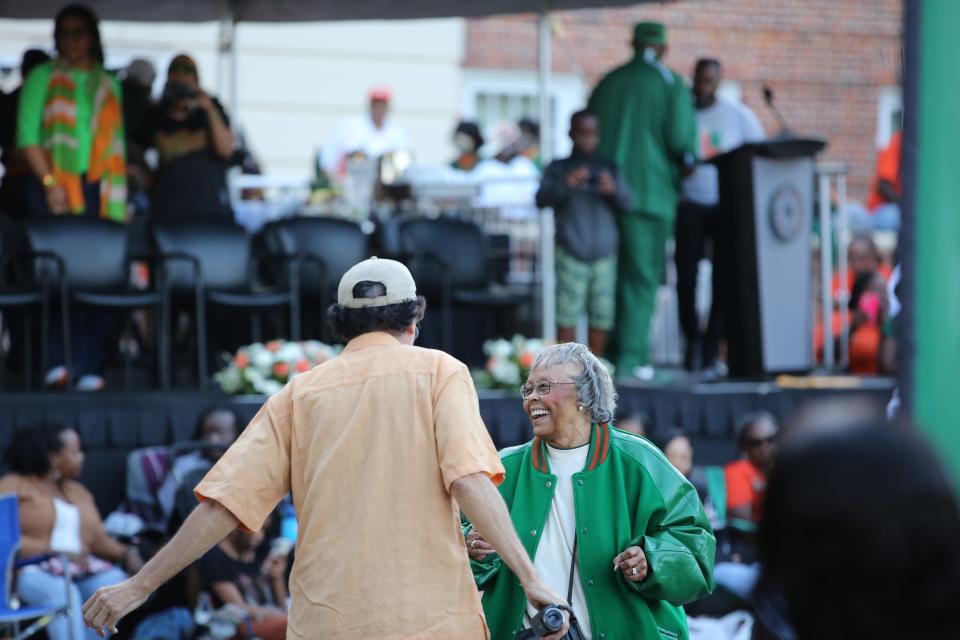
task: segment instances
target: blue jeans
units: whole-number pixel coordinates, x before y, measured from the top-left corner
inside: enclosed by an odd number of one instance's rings
[[[124,580],[127,576],[120,568],[114,568],[76,580],[71,586],[72,607],[67,617],[57,616],[56,620],[46,628],[50,640],[70,640],[69,628],[73,627],[73,640],[93,640],[99,638],[93,630],[85,627],[83,622],[82,609],[84,602],[91,597],[98,588],[115,584]],[[66,604],[66,589],[64,577],[47,572],[37,567],[28,567],[20,571],[17,580],[17,591],[22,601],[32,606],[62,606]]]

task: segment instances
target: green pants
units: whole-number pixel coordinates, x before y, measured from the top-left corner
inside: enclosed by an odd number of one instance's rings
[[[619,216],[620,242],[616,312],[616,325],[609,350],[619,376],[629,376],[636,367],[650,364],[650,333],[651,321],[655,308],[657,291],[662,282],[665,259],[665,246],[672,229],[673,219],[636,212]]]

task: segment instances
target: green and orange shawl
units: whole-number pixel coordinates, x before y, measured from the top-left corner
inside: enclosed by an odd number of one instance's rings
[[[93,133],[87,175],[88,182],[100,181],[100,217],[122,222],[126,220],[126,180],[125,151],[122,123],[122,108],[111,77],[101,66],[95,68],[93,93],[92,114],[90,123],[78,123],[76,117],[76,92],[87,88],[78,87],[65,66],[53,63],[42,120],[43,140],[50,159],[54,178],[65,189],[69,210],[72,214],[83,214],[85,209],[82,189],[77,134],[77,126],[89,126]]]

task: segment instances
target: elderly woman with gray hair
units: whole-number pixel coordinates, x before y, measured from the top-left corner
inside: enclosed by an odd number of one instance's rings
[[[535,434],[531,442],[500,452],[507,475],[499,489],[511,511],[513,522],[538,571],[555,592],[567,594],[583,638],[596,639],[662,638],[686,639],[689,635],[682,605],[705,595],[711,591],[715,538],[694,487],[644,438],[610,427],[618,398],[611,377],[601,362],[583,344],[567,343],[547,348],[538,356],[520,393]],[[493,640],[532,637],[531,622],[537,612],[528,605],[519,582],[477,530],[467,523],[465,530],[468,552]]]

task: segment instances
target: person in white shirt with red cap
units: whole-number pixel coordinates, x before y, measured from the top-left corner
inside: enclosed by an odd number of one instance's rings
[[[369,91],[369,110],[367,114],[350,118],[338,124],[330,139],[321,154],[321,164],[325,172],[330,176],[342,176],[346,174],[347,162],[351,157],[362,156],[369,158],[378,158],[390,152],[410,150],[406,131],[387,116],[393,92],[388,87],[375,87]]]

